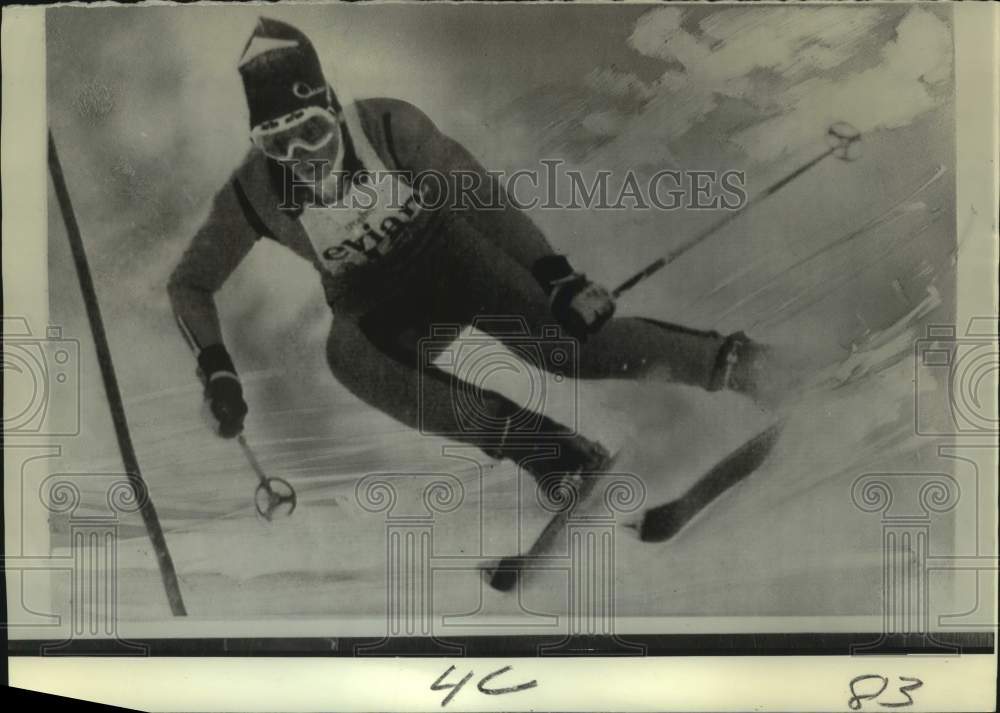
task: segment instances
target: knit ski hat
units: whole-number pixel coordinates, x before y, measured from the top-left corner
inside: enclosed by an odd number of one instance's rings
[[[242,53],[238,66],[243,82],[249,110],[251,128],[309,106],[332,107],[339,112],[340,106],[325,79],[315,48],[303,33],[287,23],[267,18],[260,18]]]

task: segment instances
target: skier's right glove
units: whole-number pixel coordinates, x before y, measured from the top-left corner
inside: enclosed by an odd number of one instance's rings
[[[548,255],[537,260],[532,269],[533,275],[548,295],[552,314],[572,336],[582,340],[589,334],[597,331],[613,314],[615,310],[614,299],[605,288],[589,280],[584,274],[575,272],[564,255]]]
[[[205,395],[211,412],[218,424],[218,434],[225,438],[233,438],[241,433],[248,408],[243,398],[243,390],[231,358],[222,343],[204,348],[198,355],[199,368],[205,387]]]

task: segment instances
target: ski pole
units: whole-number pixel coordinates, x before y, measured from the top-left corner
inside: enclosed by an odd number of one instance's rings
[[[72,204],[51,128],[48,133],[48,163],[56,197],[63,217],[86,312],[92,333],[98,364],[125,473],[153,548],[171,613],[175,616],[183,616],[187,614],[176,571],[159,518],[142,475],[130,430],[99,303],[81,232]]]
[[[286,515],[291,515],[297,504],[297,497],[294,488],[283,478],[267,476],[242,433],[236,439],[248,462],[257,476],[259,481],[254,498],[256,508],[259,514],[269,521],[278,507],[286,503],[290,504]],[[282,493],[276,492],[275,485],[288,492]],[[262,503],[262,496],[266,496],[266,501]]]
[[[846,122],[838,122],[831,126],[826,134],[832,145],[828,149],[769,186],[745,203],[738,209],[724,216],[713,224],[695,235],[664,256],[656,260],[626,280],[612,291],[612,295],[616,298],[674,261],[728,224],[748,209],[774,193],[831,155],[835,155],[842,160],[849,161],[855,158],[848,153],[852,146],[860,140],[860,133]]]

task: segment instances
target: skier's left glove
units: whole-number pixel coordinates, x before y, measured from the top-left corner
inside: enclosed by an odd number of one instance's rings
[[[570,334],[580,339],[585,339],[588,334],[596,332],[615,312],[615,303],[613,297],[604,287],[590,281],[584,274],[575,272],[564,255],[550,255],[541,258],[534,263],[532,270],[533,275],[549,296],[550,307],[555,318]]]
[[[205,386],[205,396],[212,414],[218,425],[218,434],[225,438],[232,438],[242,433],[244,421],[248,408],[244,400],[242,386],[230,356],[222,343],[204,348],[198,355],[199,370]]]

